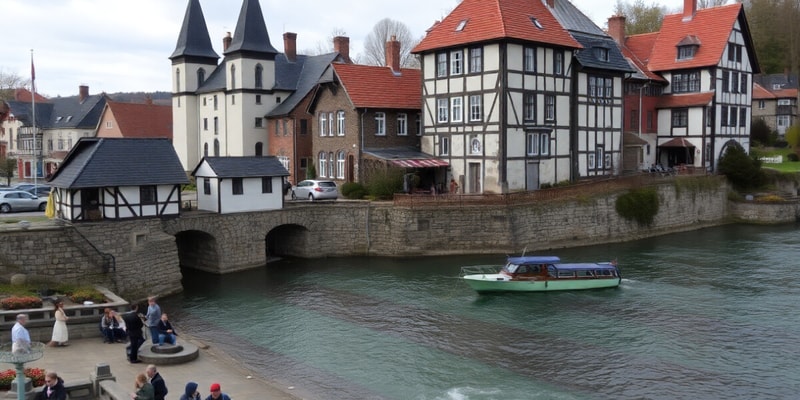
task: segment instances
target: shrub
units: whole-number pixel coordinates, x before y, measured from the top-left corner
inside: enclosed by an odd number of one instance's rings
[[[91,288],[79,288],[68,294],[68,296],[72,302],[80,304],[86,301],[91,301],[94,303],[101,303],[105,301],[105,298],[103,294],[95,289]]]
[[[317,174],[315,165],[311,162],[310,161],[307,169],[306,172],[306,179],[315,179]],[[297,183],[299,182],[294,182]]]
[[[367,191],[372,198],[385,200],[391,199],[395,193],[402,191],[403,185],[403,171],[398,169],[390,169],[388,170],[375,170],[370,175],[366,187]]]
[[[746,190],[759,188],[765,183],[765,176],[762,170],[760,161],[748,155],[741,146],[736,145],[728,147],[724,155],[720,158],[718,168],[720,173],[726,176],[736,190]]]
[[[617,198],[615,207],[618,214],[627,220],[633,220],[643,226],[652,224],[653,220],[659,209],[659,202],[658,195],[655,189],[651,188],[640,188],[638,189],[633,189]]]
[[[796,162],[800,160],[800,156],[797,155],[799,154],[793,153],[789,153],[787,156],[787,160],[792,162]]]
[[[45,371],[40,368],[27,368],[23,370],[25,376],[31,379],[33,386],[40,386],[44,385]],[[9,369],[4,371],[0,371],[0,390],[9,390],[12,382],[16,379],[16,371],[13,369]]]
[[[27,296],[13,296],[0,300],[0,305],[3,309],[10,310],[15,310],[33,308],[42,308],[42,303],[41,299],[37,297]]]
[[[759,202],[764,203],[781,203],[787,200],[783,199],[785,198],[775,194],[771,194],[769,195],[762,196],[755,199]]]
[[[341,193],[345,198],[352,199],[362,199],[366,194],[366,190],[362,184],[354,182],[348,182],[341,185]]]

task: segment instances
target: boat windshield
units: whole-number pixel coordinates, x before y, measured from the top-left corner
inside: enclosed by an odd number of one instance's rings
[[[507,263],[503,268],[504,273],[505,272],[512,273],[512,274],[517,272],[520,266],[521,265],[511,263]]]
[[[520,264],[508,263],[503,269],[503,271],[512,274],[538,274],[540,271],[540,266],[536,265]]]

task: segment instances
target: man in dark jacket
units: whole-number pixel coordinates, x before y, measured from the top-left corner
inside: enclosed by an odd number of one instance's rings
[[[150,383],[154,389],[154,400],[164,400],[166,395],[168,392],[165,382],[158,372],[156,366],[151,364],[146,369],[146,376],[150,379]]]
[[[55,372],[49,371],[45,376],[45,386],[42,387],[42,391],[37,394],[36,400],[66,400],[67,394],[63,381]]]
[[[145,342],[142,334],[143,324],[142,319],[138,311],[138,306],[134,303],[131,307],[131,311],[122,315],[122,317],[125,323],[130,342],[130,351],[128,357],[129,362],[134,363],[139,363],[138,354],[139,347]]]

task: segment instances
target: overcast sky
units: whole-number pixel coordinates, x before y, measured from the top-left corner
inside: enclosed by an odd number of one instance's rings
[[[37,91],[49,97],[78,95],[78,85],[89,85],[91,94],[102,92],[170,91],[170,56],[174,49],[188,0],[2,0],[0,7],[3,17],[0,23],[0,35],[3,39],[3,55],[0,59],[0,72],[17,74],[26,78],[30,77],[31,48],[34,56]],[[377,21],[387,17],[405,23],[414,35],[422,37],[426,29],[456,6],[458,0],[292,0],[260,0],[271,42],[279,51],[283,51],[282,33],[296,32],[298,52],[315,48],[326,42],[336,28],[342,30],[350,37],[351,55],[362,53],[364,39]],[[234,32],[242,0],[200,0],[215,50],[221,55],[222,38],[227,31]],[[612,13],[615,0],[573,0],[574,4],[601,27]],[[683,0],[652,0],[677,11],[682,7]]]

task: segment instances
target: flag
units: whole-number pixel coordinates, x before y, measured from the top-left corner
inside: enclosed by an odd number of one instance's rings
[[[32,97],[35,97],[35,70],[33,57],[33,53],[31,51],[31,87]]]

